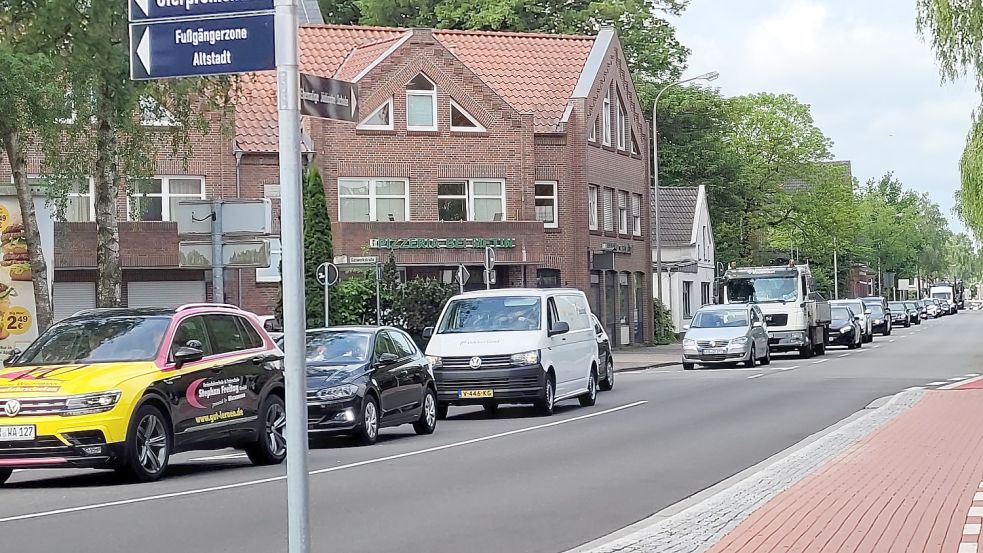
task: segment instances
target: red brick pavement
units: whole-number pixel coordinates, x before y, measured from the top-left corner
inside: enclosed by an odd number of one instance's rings
[[[983,550],[979,527],[965,526],[983,524],[983,516],[969,516],[971,507],[980,506],[973,515],[983,514],[983,391],[970,383],[965,389],[927,392],[919,403],[840,456],[765,504],[709,551],[713,553],[820,552],[880,553],[923,552],[975,553]],[[964,529],[974,533],[963,535]]]

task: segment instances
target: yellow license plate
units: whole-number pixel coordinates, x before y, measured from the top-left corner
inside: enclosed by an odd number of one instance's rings
[[[493,390],[467,390],[463,391],[459,391],[459,398],[489,398],[494,396]]]

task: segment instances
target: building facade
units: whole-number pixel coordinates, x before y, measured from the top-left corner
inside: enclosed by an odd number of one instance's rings
[[[495,247],[497,264],[489,280],[492,287],[571,286],[586,291],[594,311],[617,344],[647,342],[651,334],[651,250],[646,126],[620,43],[613,29],[602,29],[596,37],[311,25],[300,27],[301,71],[357,83],[360,120],[353,123],[304,118],[304,161],[318,164],[324,180],[336,256],[394,258],[407,278],[424,275],[450,282],[460,264],[473,275],[466,288],[486,287],[481,265],[485,246]],[[174,214],[181,199],[271,198],[275,233],[279,232],[276,90],[272,74],[244,75],[228,136],[218,131],[224,121],[213,121],[213,131],[193,138],[188,156],[159,156],[154,178],[120,195],[118,207],[126,305],[165,305],[208,300],[231,302],[260,314],[272,313],[279,286],[277,240],[271,269],[226,270],[224,298],[212,298],[209,271],[179,269]],[[95,304],[95,232],[91,179],[72,192],[55,225],[53,300],[58,317]],[[40,159],[32,155],[30,171],[40,174]]]
[[[659,189],[659,207],[662,259],[662,299],[670,310],[676,332],[680,332],[700,307],[714,302],[713,291],[716,269],[714,241],[705,186],[701,185],[697,187],[667,187]],[[653,262],[653,274],[659,278],[655,262]],[[653,250],[653,260],[657,259],[657,253]]]

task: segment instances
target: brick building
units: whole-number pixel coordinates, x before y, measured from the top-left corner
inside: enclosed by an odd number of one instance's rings
[[[457,264],[471,269],[470,287],[484,288],[481,263],[484,244],[495,246],[498,260],[492,286],[572,286],[584,290],[616,344],[646,342],[651,332],[651,256],[647,127],[618,38],[610,28],[593,36],[576,36],[306,25],[300,31],[301,71],[358,83],[360,122],[352,123],[305,118],[302,150],[308,163],[318,163],[324,178],[336,255],[388,257],[391,251],[407,277],[428,276],[450,281]],[[170,215],[180,198],[272,198],[277,222],[279,189],[277,161],[276,94],[273,74],[244,75],[230,137],[217,132],[195,139],[187,168],[176,159],[160,158],[152,187],[120,202],[125,298],[131,306],[211,299],[208,272],[177,269],[176,227]],[[82,185],[55,229],[55,305],[61,315],[94,302],[94,230],[90,191]],[[227,271],[225,300],[262,314],[271,312],[279,282],[275,259],[272,269]]]

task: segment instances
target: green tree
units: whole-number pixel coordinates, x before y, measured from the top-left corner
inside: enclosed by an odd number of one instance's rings
[[[134,81],[129,78],[129,45],[127,4],[120,1],[60,0],[6,0],[5,14],[29,31],[26,41],[35,53],[44,54],[58,64],[51,76],[67,91],[73,117],[60,128],[60,132],[44,141],[44,173],[50,178],[49,190],[53,196],[63,196],[70,186],[91,176],[95,184],[95,216],[97,231],[96,264],[97,268],[96,301],[101,308],[121,305],[121,269],[117,207],[118,196],[153,175],[158,154],[167,152],[188,159],[190,137],[207,129],[211,119],[225,120],[213,110],[227,104],[230,80],[226,79],[175,79],[164,81]],[[173,124],[161,126],[143,124],[147,119],[166,120]]]
[[[22,42],[24,32],[16,28],[12,21],[0,13],[0,139],[11,170],[23,224],[31,269],[36,307],[36,325],[42,333],[53,321],[46,262],[43,255],[34,205],[34,195],[28,182],[27,165],[27,146],[31,132],[48,134],[56,127],[63,96],[63,91],[51,77],[55,64],[45,55],[23,51],[30,48]]]
[[[678,78],[690,51],[678,42],[673,26],[660,15],[680,15],[688,0],[575,0],[571,1],[549,0],[354,0],[361,24],[407,27],[421,27],[577,34],[594,34],[601,25],[613,25],[618,32],[629,64],[638,79],[665,82]],[[321,0],[322,8],[334,22],[346,22],[352,18],[351,0]]]
[[[452,284],[443,284],[434,279],[416,278],[410,280],[404,285],[396,304],[402,322],[401,326],[406,330],[420,347],[424,348],[426,344],[423,338],[423,331],[426,327],[434,325],[447,301],[458,292],[457,286]]]
[[[981,274],[981,264],[980,253],[969,236],[964,233],[958,233],[952,235],[945,245],[945,262],[947,275],[967,282],[980,280]]]
[[[322,326],[326,324],[324,313],[324,287],[318,281],[316,275],[320,264],[333,261],[333,249],[331,225],[322,178],[316,164],[312,163],[307,168],[303,184],[305,284],[306,304],[306,317],[308,327]]]

